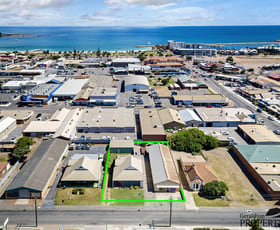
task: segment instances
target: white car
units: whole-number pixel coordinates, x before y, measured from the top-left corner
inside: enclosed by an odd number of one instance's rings
[[[275,121],[275,118],[271,116],[268,116],[268,119],[272,121]]]
[[[225,135],[229,135],[229,132],[227,131],[220,131],[221,134]]]
[[[228,137],[227,139],[232,142],[234,141],[234,138],[232,137]]]

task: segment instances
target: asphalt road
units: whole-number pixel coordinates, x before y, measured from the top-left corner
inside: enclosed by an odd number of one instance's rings
[[[222,87],[218,82],[211,78],[210,79],[208,78],[207,82],[210,87],[218,93],[223,95],[230,99],[234,104],[235,107],[244,108],[248,109],[253,112],[256,113],[257,118],[259,119],[263,119],[264,121],[264,125],[270,129],[272,130],[279,129],[280,129],[280,124],[276,121],[270,121],[264,113],[260,113],[256,112],[256,109],[254,105],[248,101],[245,100],[240,98],[239,96],[232,92]]]
[[[260,113],[256,112],[256,109],[254,105],[248,101],[241,98],[236,94],[234,92],[227,90],[225,87],[221,86],[213,77],[211,78],[205,78],[204,80],[207,85],[217,93],[226,96],[236,108],[244,108],[249,110],[255,113],[258,120],[263,119],[264,121],[264,125],[273,131],[273,130],[280,129],[280,123],[276,121],[272,121],[268,119],[265,113]],[[210,73],[203,72],[203,71],[199,69],[195,69],[189,64],[188,63],[188,68],[192,70],[192,75],[195,71],[199,73],[199,75],[204,74],[208,75]]]
[[[168,209],[164,210],[148,210],[133,208],[135,209],[127,208],[129,209],[124,208],[120,209],[118,208],[110,210],[104,210],[100,209],[92,210],[69,210],[65,211],[59,210],[38,210],[38,220],[40,225],[56,224],[79,225],[117,225],[150,225],[153,220],[156,226],[163,225],[168,225],[169,221],[169,215],[170,213]],[[194,211],[174,210],[172,216],[172,224],[176,225],[187,226],[236,226],[236,227],[240,226],[240,213],[246,213],[246,210],[229,208],[204,208]],[[13,210],[9,211],[0,211],[1,220],[9,216],[9,224],[14,225],[33,225],[35,220],[34,211],[24,211]],[[258,210],[253,213],[261,214],[265,214],[267,210]]]

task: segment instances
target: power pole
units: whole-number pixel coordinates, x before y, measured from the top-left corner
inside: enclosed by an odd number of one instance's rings
[[[173,226],[172,225],[172,197],[170,200],[170,214],[169,223],[169,227]]]
[[[38,222],[37,209],[37,200],[36,196],[34,197],[35,203],[35,227],[38,227]]]

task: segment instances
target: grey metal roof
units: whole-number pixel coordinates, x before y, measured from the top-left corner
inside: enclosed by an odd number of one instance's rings
[[[155,184],[168,180],[167,174],[166,173],[165,168],[162,157],[160,148],[158,144],[151,145],[153,146],[148,147],[149,156],[151,167],[153,182]]]
[[[181,116],[184,122],[193,121],[197,121],[202,122],[198,115],[192,110],[188,109],[184,109],[184,110],[179,111],[179,113]]]
[[[68,143],[67,141],[60,139],[52,139],[50,140],[43,140],[42,142],[36,151],[19,172],[13,180],[8,187],[6,191],[15,190],[20,188],[24,188],[31,189],[37,191],[42,191],[47,184],[50,177],[60,160],[67,147]]]

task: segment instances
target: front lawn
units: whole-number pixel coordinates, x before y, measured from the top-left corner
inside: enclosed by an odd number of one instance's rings
[[[112,188],[111,191],[111,200],[144,200],[144,190],[140,189],[117,189]],[[139,205],[144,205],[144,202],[113,202],[114,205],[131,205],[135,206]]]
[[[64,188],[59,188],[56,195],[55,200],[55,205],[100,205],[101,189],[102,188],[84,188],[84,194],[72,194],[72,192],[73,188],[68,188],[62,189]]]
[[[203,197],[196,193],[194,193],[193,196],[196,206],[209,207],[226,207],[230,205],[230,202],[228,201],[223,200],[219,198],[213,199],[207,199]]]

